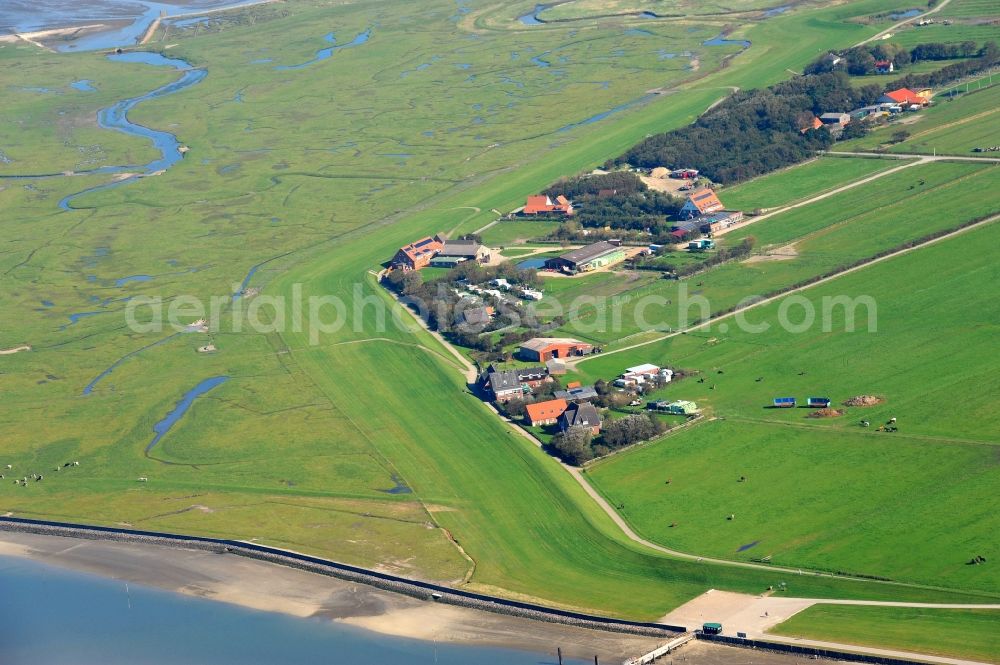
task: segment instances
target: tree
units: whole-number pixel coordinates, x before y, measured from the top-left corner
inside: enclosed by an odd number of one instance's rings
[[[589,427],[573,427],[555,436],[551,442],[552,446],[562,459],[568,463],[578,466],[594,458],[594,454],[591,445],[592,433]]]
[[[602,442],[611,449],[615,449],[627,446],[649,438],[655,433],[655,429],[649,417],[643,414],[634,414],[610,422],[606,424],[602,433]]]

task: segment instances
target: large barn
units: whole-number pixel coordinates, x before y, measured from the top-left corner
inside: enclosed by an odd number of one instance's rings
[[[625,251],[622,247],[605,241],[601,241],[566,253],[546,261],[546,268],[559,271],[573,273],[590,271],[598,268],[616,264],[624,260],[626,256]]]

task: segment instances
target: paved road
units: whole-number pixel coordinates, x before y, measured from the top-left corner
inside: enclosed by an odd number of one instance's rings
[[[828,151],[826,154],[846,156],[873,157],[897,159],[918,159],[923,162],[940,161],[960,161],[994,163],[1000,163],[1000,157],[991,157],[955,155],[932,155],[908,153],[861,152],[833,151]],[[937,127],[933,129],[939,129],[942,127]],[[882,172],[883,175],[888,172]]]
[[[861,46],[870,42],[882,39],[886,35],[891,33],[904,25],[914,22],[938,12],[949,4],[952,0],[942,0],[939,4],[926,12],[899,22],[880,32],[856,44],[855,47]]]

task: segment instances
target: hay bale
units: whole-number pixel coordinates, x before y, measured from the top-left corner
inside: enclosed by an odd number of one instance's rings
[[[654,178],[660,178],[658,179],[666,178],[670,172],[667,168],[663,167],[657,167],[651,170],[650,176]]]

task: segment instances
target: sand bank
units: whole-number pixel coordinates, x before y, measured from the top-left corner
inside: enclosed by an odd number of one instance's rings
[[[325,576],[245,558],[197,550],[169,549],[146,544],[83,540],[64,537],[0,531],[0,555],[24,557],[47,564],[264,611],[324,619],[390,635],[463,644],[489,645],[552,653],[559,646],[565,655],[614,663],[657,647],[661,639],[596,631],[433,603]]]

